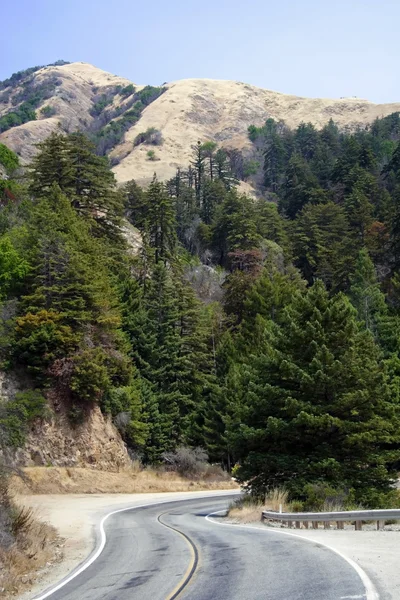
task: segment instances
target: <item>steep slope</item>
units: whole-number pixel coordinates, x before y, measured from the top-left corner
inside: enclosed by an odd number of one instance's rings
[[[98,97],[109,92],[116,92],[117,86],[125,87],[131,83],[126,79],[112,75],[85,63],[73,63],[60,66],[54,66],[44,67],[22,81],[19,85],[6,87],[0,95],[0,118],[19,107],[29,97],[31,92],[46,87],[44,98],[36,108],[36,119],[10,129],[0,134],[0,140],[18,154],[24,162],[28,162],[35,153],[35,144],[45,139],[51,132],[60,128],[67,133],[77,130],[89,131],[94,119],[90,112]],[[47,118],[41,111],[46,106],[50,107],[53,114]]]
[[[353,128],[371,123],[374,119],[400,110],[400,103],[380,105],[353,98],[336,100],[303,98],[265,90],[239,82],[190,79],[169,84],[166,92],[144,111],[140,120],[125,136],[125,141],[112,152],[111,156],[122,157],[129,152],[114,169],[119,182],[129,180],[133,173],[138,180],[148,180],[155,170],[162,179],[172,176],[178,166],[187,165],[190,159],[191,147],[197,141],[213,140],[221,145],[242,149],[250,147],[246,129],[252,124],[259,126],[269,117],[283,121],[290,127],[296,127],[302,122],[310,122],[319,128],[332,118],[341,128]],[[133,141],[137,135],[149,127],[154,127],[162,132],[164,144],[156,149],[157,162],[147,160],[146,152],[152,147],[144,144],[132,149]]]
[[[134,178],[143,183],[149,181],[155,171],[162,180],[172,176],[177,167],[186,166],[190,160],[191,146],[198,141],[214,140],[223,146],[247,150],[250,146],[246,129],[252,124],[259,126],[269,117],[283,121],[291,128],[302,122],[310,122],[319,128],[332,118],[341,128],[350,129],[371,123],[374,119],[400,110],[400,102],[380,105],[356,98],[331,99],[312,99],[278,93],[238,82],[202,79],[189,79],[163,85],[165,92],[142,109],[139,120],[132,125],[128,122],[114,148],[107,147],[118,181],[123,182]],[[58,127],[67,132],[79,129],[96,136],[111,122],[118,123],[132,104],[133,97],[121,95],[120,90],[130,84],[129,80],[112,75],[86,63],[73,63],[42,68],[12,87],[5,88],[0,94],[0,117],[20,106],[29,87],[43,86],[48,95],[36,108],[36,119],[10,129],[0,134],[0,140],[20,155],[23,161],[28,162],[35,151],[34,144],[42,140]],[[134,146],[134,138],[151,127],[161,132],[164,142],[157,147],[144,143]],[[107,96],[107,107],[96,112],[97,102]],[[41,111],[48,105],[54,114],[48,116]],[[151,149],[155,151],[155,160],[150,160],[147,153]],[[142,90],[144,86],[135,86],[136,90]]]

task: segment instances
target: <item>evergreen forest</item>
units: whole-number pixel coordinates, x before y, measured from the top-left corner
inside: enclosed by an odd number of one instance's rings
[[[252,154],[247,159],[212,142],[193,142],[192,161],[167,182],[155,179],[143,189],[133,180],[118,187],[106,157],[83,133],[54,133],[41,143],[29,168],[20,169],[17,155],[0,143],[0,349],[1,369],[21,374],[30,386],[0,408],[0,434],[10,448],[22,446],[32,421],[49,418],[51,411],[65,411],[72,425],[83,422],[95,404],[113,419],[131,453],[147,464],[158,464],[163,454],[182,446],[205,449],[211,462],[221,464],[257,497],[278,486],[287,489],[292,500],[305,500],[312,485],[324,485],[367,507],[388,507],[398,503],[393,486],[400,463],[400,115],[396,113],[358,131],[340,131],[332,120],[320,130],[306,123],[293,130],[269,118],[263,127],[249,127]],[[133,252],[126,235],[127,221],[141,233],[141,251]],[[242,194],[239,179],[245,179],[258,188],[257,196]]]

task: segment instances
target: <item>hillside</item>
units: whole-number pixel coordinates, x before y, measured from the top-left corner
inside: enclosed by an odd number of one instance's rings
[[[122,468],[129,455],[148,465],[215,473],[204,461],[226,466],[242,484],[251,481],[251,491],[260,496],[272,486],[285,487],[299,503],[310,501],[323,481],[329,495],[371,507],[397,502],[392,487],[400,461],[399,370],[400,342],[400,112],[375,120],[370,128],[344,133],[331,121],[320,129],[304,123],[292,130],[270,118],[248,132],[262,192],[255,200],[241,193],[227,152],[207,142],[195,146],[191,169],[183,170],[165,184],[156,178],[144,188],[134,181],[118,188],[108,160],[98,154],[143,124],[143,116],[169,98],[167,89],[115,85],[112,98],[102,94],[88,111],[95,125],[103,121],[103,128],[89,131],[97,149],[83,132],[50,134],[22,178],[17,156],[1,143],[0,160],[5,176],[0,182],[0,364],[4,371],[0,404],[0,447],[19,465],[85,466],[107,470]],[[33,115],[32,106],[51,101],[43,87],[38,98],[26,83],[24,105],[14,111],[14,118],[27,121]],[[118,113],[117,98],[125,105]]]
[[[251,145],[246,132],[250,125],[261,126],[269,116],[292,128],[303,122],[311,122],[319,129],[332,118],[340,128],[351,129],[371,123],[375,118],[385,116],[400,110],[400,102],[382,105],[359,99],[312,99],[283,94],[238,82],[201,79],[190,79],[164,84],[161,88],[132,84],[126,79],[112,75],[86,63],[70,63],[45,67],[20,78],[11,78],[9,85],[0,85],[0,119],[19,109],[39,91],[39,95],[31,106],[37,118],[3,131],[0,125],[0,141],[15,151],[26,164],[35,152],[35,144],[59,128],[66,133],[78,130],[88,133],[96,139],[100,152],[109,154],[117,180],[122,183],[133,178],[143,183],[148,182],[155,171],[162,180],[171,177],[178,167],[186,166],[190,158],[192,145],[198,141],[212,140],[223,146],[250,151]],[[163,143],[157,147],[144,143],[134,146],[134,138],[151,127],[162,133]],[[148,150],[155,149],[155,160],[148,160]],[[142,90],[150,90],[150,95],[140,96]]]

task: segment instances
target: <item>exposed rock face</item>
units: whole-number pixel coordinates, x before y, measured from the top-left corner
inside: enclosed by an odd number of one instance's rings
[[[283,121],[291,128],[303,122],[310,122],[321,128],[331,117],[341,128],[352,128],[366,125],[375,119],[400,110],[400,103],[378,105],[362,99],[312,99],[283,94],[238,82],[201,79],[188,79],[164,85],[167,91],[143,110],[140,120],[126,132],[123,140],[109,153],[114,162],[119,161],[114,168],[118,182],[123,182],[133,178],[142,183],[149,182],[155,171],[161,180],[171,177],[178,167],[186,167],[190,159],[192,145],[199,141],[213,140],[221,145],[242,149],[250,148],[247,132],[248,126],[252,124],[259,126],[269,117]],[[32,77],[38,84],[53,78],[58,80],[54,95],[43,103],[56,109],[56,115],[45,119],[37,109],[38,120],[11,129],[0,135],[0,140],[18,153],[25,162],[29,161],[35,152],[34,144],[42,140],[59,127],[66,133],[77,129],[87,131],[94,125],[90,110],[99,95],[109,92],[118,85],[125,86],[131,82],[123,78],[112,75],[85,63],[73,63],[68,65],[47,67],[36,72]],[[139,133],[146,131],[150,126],[162,132],[164,143],[158,147],[144,144],[134,146],[133,142]],[[122,106],[126,101],[116,93],[112,107]],[[0,116],[12,108],[11,99],[7,104],[0,104]],[[155,151],[156,161],[149,160],[147,154],[149,148]]]
[[[68,466],[85,467],[109,471],[117,471],[131,463],[125,446],[119,434],[110,421],[101,412],[98,406],[91,410],[87,420],[82,424],[73,428],[65,415],[58,415],[49,422],[37,423],[28,437],[25,448],[17,451],[16,460],[18,464],[26,466]]]
[[[95,406],[88,412],[86,417],[81,424],[73,426],[67,416],[66,412],[57,405],[54,389],[48,394],[52,399],[55,410],[51,412],[48,419],[36,421],[27,436],[25,446],[15,451],[6,450],[7,459],[15,465],[22,466],[73,466],[112,471],[118,471],[130,464],[130,459],[125,445],[119,433],[109,418],[103,415],[99,407]],[[0,371],[0,400],[7,402],[14,398],[17,393],[27,389],[30,383],[23,374],[7,373]],[[2,453],[0,448],[0,458]]]
[[[128,248],[128,252],[133,256],[137,256],[143,245],[142,235],[138,229],[131,224],[128,220],[124,219],[121,228],[121,232],[127,244]]]

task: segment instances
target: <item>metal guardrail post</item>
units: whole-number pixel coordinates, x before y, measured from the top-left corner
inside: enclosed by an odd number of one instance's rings
[[[384,529],[385,521],[394,519],[400,521],[400,509],[388,509],[384,510],[350,511],[311,513],[287,513],[271,511],[262,511],[262,518],[281,522],[282,524],[287,523],[287,527],[293,527],[294,522],[296,528],[301,528],[301,525],[307,529],[311,521],[313,529],[318,529],[319,522],[323,523],[325,529],[330,529],[330,522],[336,522],[337,529],[343,529],[344,522],[354,523],[355,531],[361,531],[363,522],[376,521],[378,530]]]

